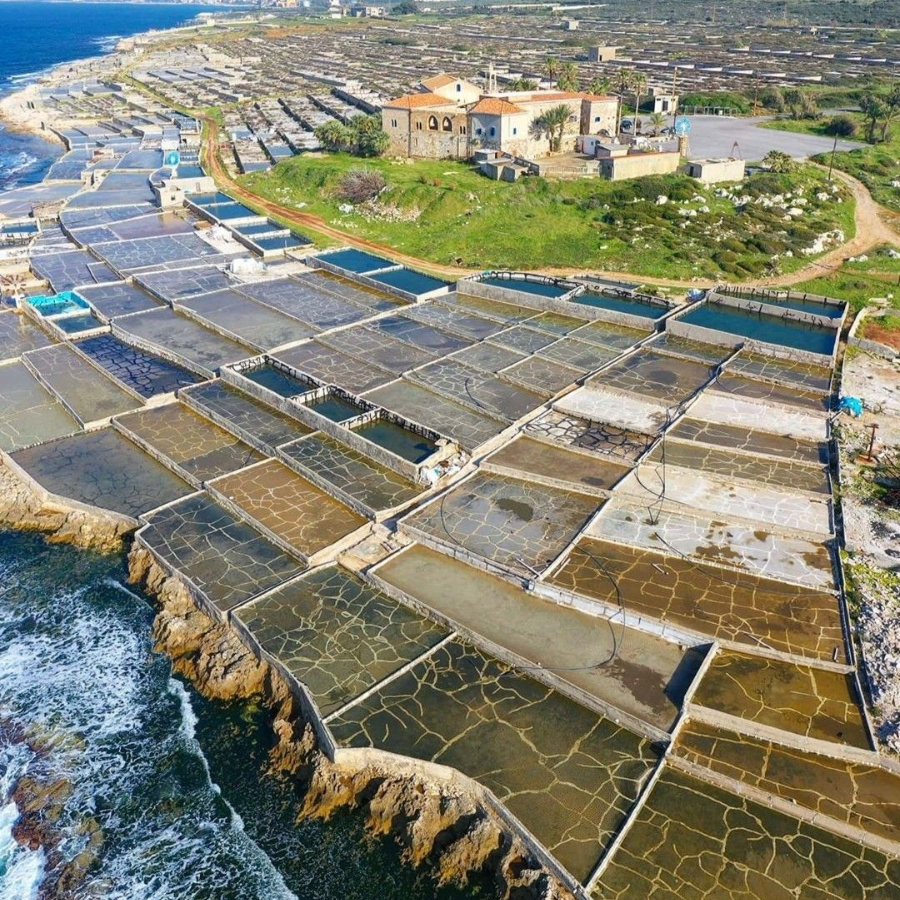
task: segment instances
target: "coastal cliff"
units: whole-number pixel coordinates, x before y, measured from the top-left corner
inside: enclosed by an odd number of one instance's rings
[[[302,817],[326,817],[341,807],[353,807],[365,813],[367,828],[374,835],[394,835],[408,863],[428,866],[440,882],[464,884],[470,876],[488,874],[495,882],[501,896],[518,900],[572,900],[572,894],[537,862],[521,841],[494,812],[457,785],[437,781],[411,769],[371,763],[351,768],[332,761],[320,746],[314,726],[282,675],[266,662],[256,658],[230,626],[215,622],[198,608],[184,582],[164,571],[147,551],[135,545],[128,556],[130,580],[157,598],[159,606],[152,631],[156,649],[170,656],[175,670],[207,697],[219,700],[262,699],[269,709],[275,740],[270,756],[271,772],[291,779],[302,802]]]
[[[43,533],[49,542],[70,543],[81,548],[107,552],[122,551],[127,537],[137,524],[114,514],[104,514],[103,509],[79,507],[45,497],[0,458],[0,524],[20,530],[37,531]]]

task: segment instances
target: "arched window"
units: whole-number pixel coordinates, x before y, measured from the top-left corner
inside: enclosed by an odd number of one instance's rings
[[[428,126],[429,130],[438,130],[438,121],[436,116],[430,115],[428,121]]]
[[[442,130],[446,132],[452,132],[452,123],[450,117],[444,117],[442,123]]]
[[[496,130],[495,126],[491,126],[489,130],[489,133],[491,137],[495,137],[496,135]]]
[[[460,125],[459,127],[459,131],[461,135],[466,135],[466,126],[464,125]]]

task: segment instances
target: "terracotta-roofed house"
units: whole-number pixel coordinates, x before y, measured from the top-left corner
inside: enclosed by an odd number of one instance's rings
[[[482,93],[476,85],[444,72],[422,81],[423,92],[387,102],[382,111],[383,127],[390,139],[388,153],[395,155],[434,158],[467,158],[477,149],[492,149],[527,158],[539,158],[549,154],[549,137],[535,132],[532,126],[535,119],[554,107],[565,105],[570,109],[570,118],[564,130],[561,148],[563,152],[574,151],[579,134],[612,135],[615,130],[618,101],[614,98],[576,92],[554,90],[493,93]]]
[[[393,99],[382,107],[382,127],[389,137],[387,155],[412,157],[465,159],[469,156],[468,137],[468,114],[465,106],[449,100],[437,93],[425,92]]]

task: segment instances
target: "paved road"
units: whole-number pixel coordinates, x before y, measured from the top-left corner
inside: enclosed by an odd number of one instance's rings
[[[731,156],[734,143],[738,142],[741,157],[749,162],[761,160],[770,150],[779,150],[795,157],[805,157],[832,150],[833,138],[813,136],[757,127],[756,123],[768,121],[768,117],[746,118],[734,118],[710,116],[691,116],[692,129],[689,140],[688,156],[692,159],[723,157]],[[864,145],[852,141],[838,140],[838,150],[850,150]]]

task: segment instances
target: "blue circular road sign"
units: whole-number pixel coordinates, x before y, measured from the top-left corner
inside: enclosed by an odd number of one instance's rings
[[[180,162],[180,153],[175,150],[166,153],[164,163],[166,166],[174,168],[178,166]]]
[[[678,136],[686,136],[690,134],[691,130],[691,121],[686,117],[679,117],[675,123],[675,131]]]

